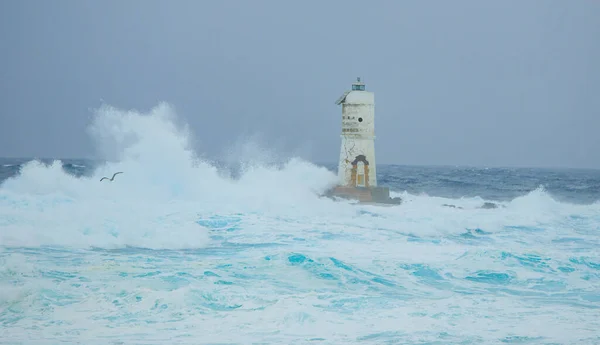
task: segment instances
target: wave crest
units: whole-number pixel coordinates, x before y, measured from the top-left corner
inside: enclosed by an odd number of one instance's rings
[[[310,203],[328,202],[317,198],[319,194],[335,182],[335,175],[326,169],[293,157],[281,166],[261,164],[246,165],[240,177],[235,179],[219,171],[215,165],[199,157],[191,148],[189,131],[186,125],[176,125],[178,120],[172,107],[164,102],[145,113],[132,110],[126,111],[109,106],[103,106],[96,110],[88,132],[96,143],[98,151],[106,162],[98,166],[90,176],[75,177],[65,172],[59,159],[47,165],[39,161],[30,161],[22,166],[19,174],[5,181],[0,188],[0,209],[5,219],[1,232],[2,243],[12,245],[36,245],[47,244],[66,245],[123,246],[128,245],[152,248],[169,248],[202,247],[208,240],[207,230],[195,223],[199,212],[257,210],[264,205],[284,211],[299,202]],[[110,176],[117,171],[124,171],[113,182],[99,181],[102,176]]]

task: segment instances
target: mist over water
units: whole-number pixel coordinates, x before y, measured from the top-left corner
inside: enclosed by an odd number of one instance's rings
[[[10,173],[0,186],[0,342],[36,342],[79,341],[89,343],[132,342],[181,343],[293,343],[346,344],[350,343],[473,344],[485,343],[600,344],[600,252],[599,172],[547,172],[530,170],[438,168],[433,175],[420,168],[380,168],[379,183],[391,186],[393,195],[404,198],[402,206],[380,207],[333,201],[317,196],[337,181],[332,170],[297,158],[273,159],[277,154],[253,145],[234,147],[227,158],[229,166],[213,162],[190,149],[193,138],[168,104],[162,103],[145,113],[104,106],[96,110],[88,134],[94,139],[101,161],[92,168],[77,163],[28,161],[15,163],[4,161],[2,168]],[[121,170],[113,182],[99,180]],[[487,201],[492,201],[498,208],[480,208]]]
[[[314,196],[335,182],[335,175],[325,168],[294,159],[289,160],[280,167],[265,166],[259,159],[243,162],[243,175],[236,179],[229,177],[227,171],[220,171],[211,163],[198,157],[190,148],[188,131],[175,125],[176,116],[167,104],[160,104],[147,114],[104,106],[97,110],[88,132],[97,144],[100,157],[107,162],[99,165],[89,176],[75,177],[65,172],[59,160],[48,166],[38,161],[30,161],[23,165],[19,175],[9,179],[2,184],[2,193],[11,196],[12,202],[26,206],[13,209],[13,217],[22,217],[24,222],[13,222],[14,226],[20,227],[26,224],[33,227],[32,231],[48,239],[33,245],[50,244],[112,246],[126,245],[156,248],[203,247],[208,232],[197,224],[198,212],[255,211],[265,208],[271,212],[283,212],[298,203],[317,208],[323,201]],[[19,231],[7,231],[5,243],[27,246],[30,241],[41,241],[40,237]],[[44,210],[32,225],[25,220],[31,217],[32,208],[39,211],[42,206]],[[104,176],[111,177],[117,170],[125,173],[116,176],[114,183],[98,182]],[[48,237],[48,227],[54,223],[63,224]],[[163,217],[170,217],[168,222],[159,221]],[[90,230],[86,233],[80,231],[83,226]],[[114,226],[101,226],[107,222]]]

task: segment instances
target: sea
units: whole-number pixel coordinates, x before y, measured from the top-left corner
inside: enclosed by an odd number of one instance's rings
[[[0,158],[0,344],[439,344],[600,344],[600,174],[599,170],[378,165],[378,184],[390,187],[392,196],[404,199],[401,205],[377,206],[319,196],[337,182],[335,164],[319,164],[293,156],[274,159],[267,149],[230,155],[228,161],[212,161],[191,148],[191,136],[168,105],[159,105],[145,113],[106,106],[97,109],[88,130],[96,145],[98,159],[70,159]],[[113,181],[99,180],[120,171]]]

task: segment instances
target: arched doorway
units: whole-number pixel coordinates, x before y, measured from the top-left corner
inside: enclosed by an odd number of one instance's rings
[[[369,187],[369,163],[364,155],[357,155],[354,161],[351,162],[352,166],[351,175],[351,186],[356,187]]]

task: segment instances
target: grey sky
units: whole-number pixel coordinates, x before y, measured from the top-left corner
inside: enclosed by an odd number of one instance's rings
[[[189,0],[41,1],[7,0],[0,3],[0,156],[83,157],[94,151],[85,131],[91,109],[101,105],[101,100],[116,107],[147,110],[163,100],[172,104],[195,132],[199,151],[213,157],[244,135],[260,134],[264,142],[281,152],[296,152],[316,162],[336,162],[339,154],[341,109],[333,103],[359,75],[375,95],[378,163],[455,165],[600,167],[600,0],[486,1],[211,1]]]

